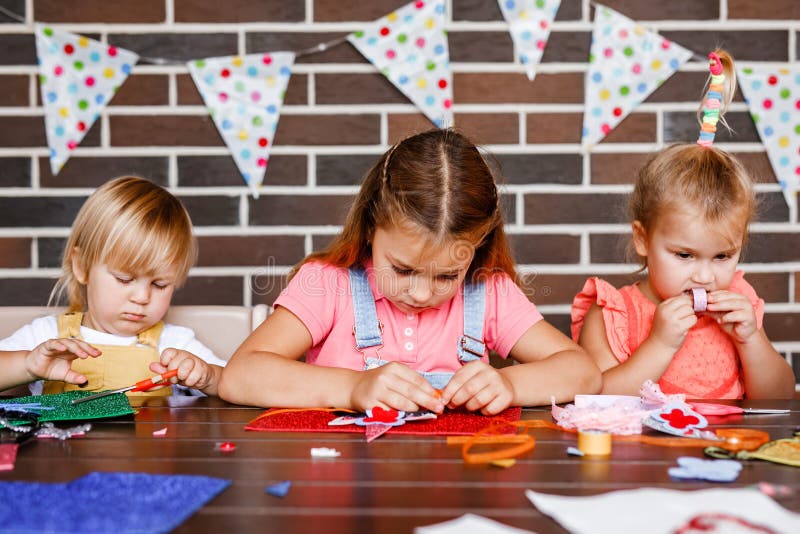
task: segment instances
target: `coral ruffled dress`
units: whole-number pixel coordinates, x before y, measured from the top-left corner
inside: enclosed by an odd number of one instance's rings
[[[737,351],[731,339],[711,317],[700,314],[695,326],[689,331],[683,344],[658,382],[662,391],[667,394],[684,393],[690,398],[721,399],[740,399],[745,395]],[[618,290],[600,278],[592,277],[585,284],[582,290],[574,299],[572,309],[572,338],[577,341],[587,312],[592,304],[597,304],[602,310],[607,340],[612,351],[619,362],[625,362],[649,335],[657,306],[643,294],[637,284],[622,287]],[[728,290],[747,296],[753,305],[759,330],[762,326],[765,305],[750,284],[745,281],[742,271],[737,272]]]

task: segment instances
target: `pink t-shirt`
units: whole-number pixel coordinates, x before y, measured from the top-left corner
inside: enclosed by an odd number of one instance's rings
[[[741,399],[745,393],[737,350],[731,339],[711,317],[701,313],[696,324],[690,329],[681,347],[675,354],[670,364],[658,381],[661,390],[666,394],[683,393],[692,398],[721,399]],[[649,336],[657,306],[642,293],[637,284],[622,287],[618,290],[600,278],[593,277],[588,280],[573,301],[572,314],[572,333],[574,341],[578,340],[585,316],[591,305],[596,303],[602,310],[607,340],[612,351],[620,363],[624,363]],[[727,290],[746,296],[754,306],[758,329],[762,326],[764,311],[764,301],[760,299],[741,271],[737,271]]]
[[[312,364],[360,370],[364,369],[364,355],[356,349],[353,332],[354,318],[348,270],[318,262],[304,264],[275,302],[275,307],[282,306],[299,318],[311,334],[313,345],[306,355],[306,361]],[[462,365],[458,358],[457,347],[464,328],[463,287],[455,297],[436,308],[427,309],[418,314],[408,314],[399,310],[377,291],[371,269],[367,266],[367,273],[376,306],[377,315],[384,327],[382,334],[384,346],[379,349],[378,357],[390,361],[399,361],[418,371],[425,372],[456,372]],[[491,277],[485,284],[485,304],[483,338],[487,347],[506,357],[519,338],[534,324],[542,319],[542,315],[508,276],[502,274]],[[376,357],[375,348],[366,348],[366,357]],[[482,360],[488,363],[488,354]]]

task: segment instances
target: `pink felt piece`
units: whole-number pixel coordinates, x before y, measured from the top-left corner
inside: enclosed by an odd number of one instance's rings
[[[14,443],[10,444],[4,444],[0,445],[0,471],[6,471],[13,470],[17,453],[18,445]]]

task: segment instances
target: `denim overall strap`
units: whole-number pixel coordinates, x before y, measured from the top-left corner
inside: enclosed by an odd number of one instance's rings
[[[483,282],[475,284],[469,283],[464,283],[464,335],[459,339],[458,350],[459,360],[464,363],[479,359],[485,355],[486,348],[483,338],[484,312],[485,306],[485,286]]]
[[[354,313],[354,324],[353,331],[356,341],[356,348],[361,351],[366,348],[383,345],[381,330],[381,324],[377,316],[374,297],[371,290],[365,270],[361,269],[349,269],[349,275]]]

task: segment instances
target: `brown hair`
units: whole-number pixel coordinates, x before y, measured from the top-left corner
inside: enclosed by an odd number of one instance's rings
[[[70,311],[84,311],[86,304],[85,288],[76,278],[71,264],[74,258],[87,273],[97,264],[104,264],[133,273],[153,274],[162,269],[175,266],[177,273],[176,283],[181,286],[197,256],[197,248],[189,216],[181,202],[164,188],[146,179],[133,176],[124,176],[109,181],[91,194],[78,213],[65,247],[62,262],[62,275],[51,293],[50,302],[54,304],[66,296]]]
[[[707,222],[715,225],[732,244],[737,243],[742,236],[746,237],[749,224],[755,216],[756,202],[752,179],[741,164],[730,154],[713,146],[706,147],[693,143],[671,145],[651,157],[640,171],[629,201],[629,207],[632,219],[641,223],[645,231],[649,233],[661,215],[669,210],[689,205],[701,211]],[[720,113],[721,118],[735,90],[735,74],[732,57],[724,51],[717,49],[726,78]],[[639,263],[646,265],[645,258],[638,257]]]
[[[325,262],[341,268],[363,267],[371,256],[370,240],[376,228],[392,225],[411,225],[425,231],[430,242],[433,246],[462,241],[474,246],[475,254],[467,274],[468,280],[479,281],[477,277],[502,272],[517,280],[514,262],[506,239],[494,175],[476,146],[463,135],[451,129],[437,129],[414,135],[396,144],[380,158],[368,172],[347,217],[342,231],[325,250],[312,253],[293,269],[291,276],[305,263],[313,260]]]

